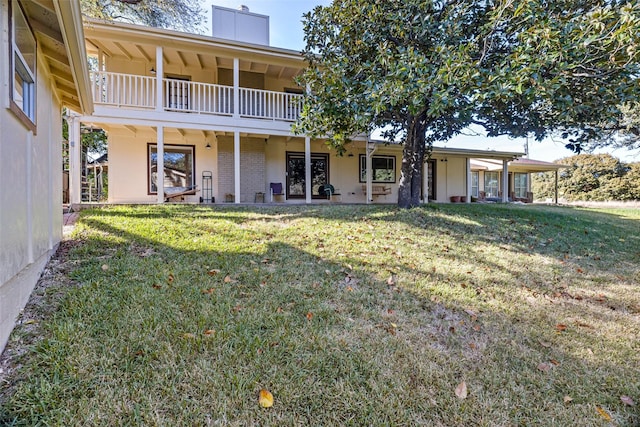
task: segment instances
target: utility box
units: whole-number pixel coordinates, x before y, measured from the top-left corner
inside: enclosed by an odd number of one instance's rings
[[[262,45],[269,45],[269,16],[249,12],[248,7],[242,6],[238,9],[227,8],[213,5],[212,8],[212,36],[214,37]]]

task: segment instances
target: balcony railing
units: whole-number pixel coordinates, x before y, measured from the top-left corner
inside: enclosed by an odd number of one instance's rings
[[[297,120],[302,108],[303,96],[299,94],[244,88],[238,89],[238,111],[234,111],[234,87],[228,86],[173,79],[163,79],[163,109],[167,111],[222,115],[289,121]],[[94,102],[105,105],[146,109],[156,109],[156,82],[158,78],[107,72],[91,72]]]

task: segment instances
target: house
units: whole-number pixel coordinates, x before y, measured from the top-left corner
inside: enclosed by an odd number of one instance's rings
[[[291,133],[291,126],[301,110],[303,89],[294,80],[306,66],[300,52],[268,46],[268,17],[241,10],[213,7],[214,37],[120,23],[85,20],[86,49],[89,56],[95,113],[73,117],[75,139],[79,140],[81,130],[87,127],[104,129],[108,135],[109,177],[108,203],[163,203],[168,200],[249,203],[267,201],[294,203],[324,203],[337,200],[356,203],[396,203],[402,153],[400,147],[359,138],[353,142],[344,156],[336,156],[322,141]],[[509,188],[504,194],[505,202],[511,192],[530,192],[529,180],[506,171],[510,162],[521,157],[523,153],[436,148],[425,168],[425,200],[443,202],[456,195],[472,197],[487,187],[490,194]],[[473,169],[471,159],[490,159],[505,165],[500,171]],[[70,179],[72,203],[82,203],[82,179]],[[76,145],[71,164],[82,164],[81,148]],[[327,196],[324,184],[332,185],[333,195]],[[480,174],[489,179],[478,181]]]
[[[80,112],[91,113],[92,105],[81,17],[78,3],[65,0],[32,1],[0,0],[0,31],[3,35],[0,53],[0,77],[4,81],[0,86],[0,97],[2,105],[0,109],[0,351],[4,348],[19,311],[23,308],[46,263],[54,252],[62,237],[62,108],[66,107]]]

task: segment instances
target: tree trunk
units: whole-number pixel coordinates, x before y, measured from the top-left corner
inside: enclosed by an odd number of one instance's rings
[[[425,144],[426,123],[423,114],[419,116],[413,116],[409,124],[409,128],[407,132],[407,139],[404,146],[400,180],[398,194],[398,206],[402,208],[409,208],[419,206],[420,202],[424,157],[426,149]]]

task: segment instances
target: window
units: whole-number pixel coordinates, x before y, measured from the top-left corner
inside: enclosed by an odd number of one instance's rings
[[[514,190],[516,198],[527,198],[527,186],[528,174],[524,173],[514,173]]]
[[[484,190],[486,194],[486,197],[498,197],[499,187],[499,172],[485,172],[484,177]]]
[[[187,187],[195,185],[194,169],[195,171],[194,146],[179,146],[165,145],[164,150],[164,188],[181,187]],[[157,194],[157,145],[148,143],[148,165],[149,194]]]
[[[377,183],[396,183],[396,177],[395,164],[396,160],[395,156],[372,156],[372,182]],[[360,182],[363,183],[367,181],[366,172],[366,155],[360,154]]]
[[[15,0],[10,2],[11,24],[10,32],[11,42],[10,64],[12,77],[10,87],[11,103],[11,110],[31,129],[35,132],[36,110],[36,39],[27,21],[24,13],[19,3]]]
[[[477,171],[472,171],[471,174],[471,196],[476,197],[480,196],[479,195],[479,172]]]

